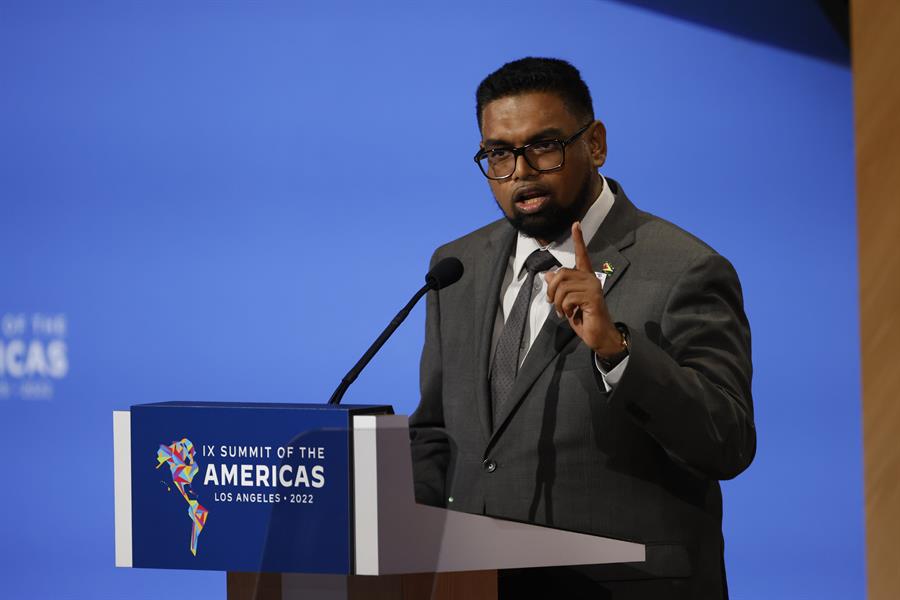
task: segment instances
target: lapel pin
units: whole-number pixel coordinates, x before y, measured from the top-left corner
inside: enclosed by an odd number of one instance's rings
[[[601,270],[604,274],[609,275],[611,275],[614,271],[614,267],[608,262],[604,262],[601,266]]]

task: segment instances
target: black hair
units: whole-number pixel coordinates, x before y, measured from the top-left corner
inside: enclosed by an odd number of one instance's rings
[[[548,92],[557,94],[573,114],[586,120],[594,118],[593,106],[590,92],[577,69],[567,61],[554,58],[527,57],[507,63],[486,77],[479,85],[476,92],[476,108],[479,130],[482,124],[482,113],[485,106],[495,100],[514,95],[531,92]]]

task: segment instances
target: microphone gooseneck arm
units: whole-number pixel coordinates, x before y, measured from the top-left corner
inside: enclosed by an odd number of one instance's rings
[[[405,319],[419,300],[430,290],[439,290],[451,285],[460,279],[464,271],[464,267],[459,259],[455,257],[447,257],[437,262],[431,270],[425,276],[426,285],[417,291],[409,302],[403,307],[366,352],[344,377],[330,398],[328,404],[333,405],[339,404],[346,391],[365,367],[393,333]]]
[[[366,352],[343,378],[327,403],[335,405],[339,404],[344,394],[365,367],[393,333],[405,319],[419,300],[431,289],[431,285],[426,283],[397,314]]]

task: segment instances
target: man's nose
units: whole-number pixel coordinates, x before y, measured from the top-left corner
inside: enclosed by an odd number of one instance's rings
[[[515,168],[513,174],[512,179],[516,180],[521,179],[527,179],[532,178],[538,174],[539,172],[534,169],[528,162],[525,157],[524,153],[515,157]]]

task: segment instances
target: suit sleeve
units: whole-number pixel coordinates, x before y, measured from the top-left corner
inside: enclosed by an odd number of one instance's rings
[[[421,397],[419,405],[409,419],[412,459],[416,501],[436,506],[445,506],[445,484],[450,455],[449,441],[445,432],[442,399],[442,362],[440,322],[439,291],[429,291],[426,298],[426,316],[425,337],[420,366],[420,387]],[[431,267],[439,260],[436,253],[431,260]]]
[[[751,388],[752,371],[749,324],[744,313],[742,295],[737,275],[729,262],[718,254],[703,254],[683,272],[670,292],[659,324],[629,323],[631,342],[629,365],[610,397],[610,402],[621,402],[634,419],[658,442],[673,459],[710,479],[730,479],[742,472],[752,461],[756,447]]]

